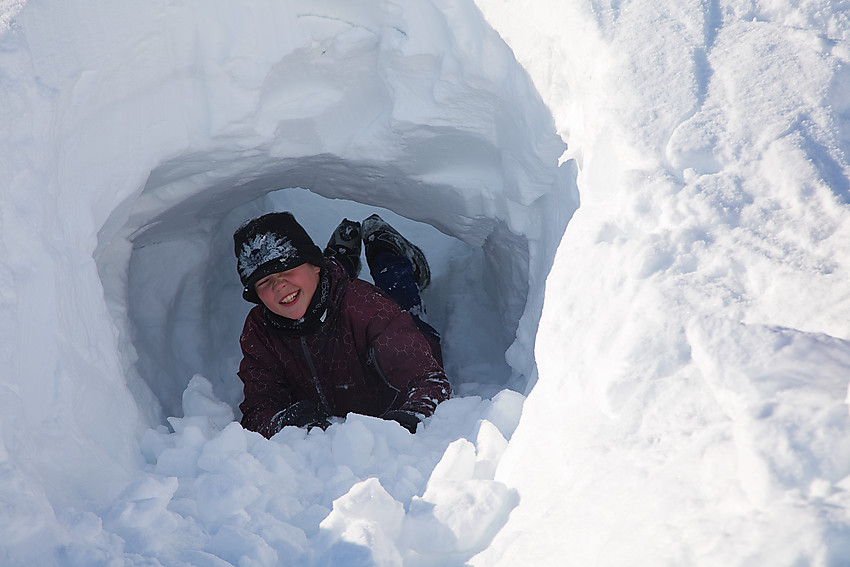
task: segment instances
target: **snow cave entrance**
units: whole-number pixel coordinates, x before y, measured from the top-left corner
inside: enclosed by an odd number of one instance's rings
[[[128,386],[150,421],[182,415],[182,393],[195,373],[211,381],[216,396],[236,409],[243,396],[236,372],[241,356],[237,340],[250,305],[241,299],[231,235],[244,220],[272,210],[291,210],[320,247],[342,217],[362,219],[376,211],[425,251],[432,269],[432,285],[423,295],[430,321],[443,335],[445,367],[457,394],[489,396],[507,387],[524,392],[536,379],[534,340],[543,305],[543,287],[565,227],[579,203],[574,162],[558,163],[565,150],[549,111],[510,49],[475,11],[441,10],[425,2],[404,18],[395,10],[337,10],[337,5],[313,6],[301,16],[284,10],[267,16],[283,18],[264,41],[242,43],[252,33],[238,33],[231,22],[206,35],[188,34],[212,42],[199,48],[204,56],[168,63],[170,71],[158,69],[152,86],[135,77],[126,96],[140,113],[136,120],[151,140],[126,159],[137,168],[123,181],[129,192],[100,229],[95,255],[108,303],[117,326]],[[257,23],[252,16],[244,25],[253,32]]]
[[[223,165],[211,156],[197,156],[160,166],[153,171],[124,228],[130,246],[127,276],[111,283],[126,286],[126,318],[130,343],[123,346],[135,364],[131,384],[142,405],[159,405],[158,418],[182,415],[181,396],[193,374],[202,374],[212,383],[217,397],[237,410],[243,394],[236,372],[241,356],[238,338],[250,304],[242,300],[233,252],[232,233],[245,220],[269,211],[291,210],[321,248],[342,217],[361,220],[375,211],[426,252],[432,271],[432,284],[423,294],[429,320],[443,335],[446,370],[458,395],[490,396],[505,388],[523,391],[536,369],[532,367],[514,368],[506,362],[505,354],[515,341],[520,321],[529,303],[529,247],[527,239],[510,231],[504,222],[484,216],[472,218],[463,215],[463,201],[451,186],[430,186],[387,170],[325,158],[279,161],[264,168],[256,164],[204,174],[203,190],[197,191],[197,172]],[[109,254],[100,259],[102,277],[110,271],[103,266]],[[182,191],[187,195],[176,204],[171,199]],[[370,279],[365,261],[361,278]]]

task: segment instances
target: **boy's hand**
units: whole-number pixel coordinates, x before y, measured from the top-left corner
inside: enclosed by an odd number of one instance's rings
[[[420,418],[413,413],[401,410],[391,410],[380,416],[382,419],[396,421],[406,429],[412,433],[416,434],[417,427],[420,422]]]
[[[272,434],[276,433],[286,426],[294,426],[311,429],[313,427],[319,427],[324,430],[330,425],[324,412],[322,412],[316,403],[309,401],[303,400],[295,403],[274,415],[271,420],[270,427]]]

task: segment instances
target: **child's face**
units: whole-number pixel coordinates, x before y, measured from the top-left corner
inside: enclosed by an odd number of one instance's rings
[[[286,271],[272,274],[258,281],[255,286],[258,297],[269,310],[276,314],[289,319],[297,320],[304,316],[318,285],[320,268],[309,263],[305,263]]]

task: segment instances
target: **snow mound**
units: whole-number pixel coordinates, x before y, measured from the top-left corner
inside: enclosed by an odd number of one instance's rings
[[[582,205],[568,225],[549,278],[536,349],[540,378],[524,407],[522,420],[501,462],[496,478],[517,489],[522,499],[507,525],[473,565],[560,565],[559,556],[576,565],[844,565],[850,557],[848,511],[850,417],[846,402],[850,357],[850,299],[845,281],[850,278],[847,115],[848,7],[814,2],[656,2],[637,0],[619,3],[571,2],[537,4],[531,10],[497,2],[482,2],[482,9],[529,69],[578,162]],[[560,442],[540,445],[542,433]],[[583,57],[569,52],[579,43]]]

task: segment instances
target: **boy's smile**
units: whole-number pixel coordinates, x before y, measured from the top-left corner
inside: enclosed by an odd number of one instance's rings
[[[255,289],[259,298],[270,311],[285,318],[296,320],[304,316],[311,301],[318,285],[320,268],[309,263],[305,263],[284,272],[275,273],[259,280],[255,285]]]

